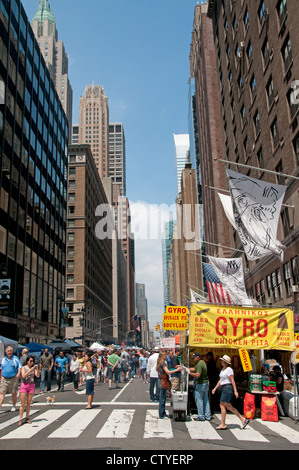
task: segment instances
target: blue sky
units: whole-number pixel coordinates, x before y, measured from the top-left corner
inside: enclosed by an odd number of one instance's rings
[[[188,133],[188,101],[189,57],[194,11],[197,0],[85,0],[50,0],[50,6],[55,16],[59,39],[64,42],[69,61],[69,75],[74,94],[73,113],[73,123],[78,123],[79,100],[86,86],[93,82],[104,87],[105,92],[109,98],[110,122],[121,121],[124,125],[126,141],[127,173],[127,197],[132,201],[142,201],[148,204],[174,204],[176,195],[175,167],[173,133]],[[151,326],[162,319],[163,299],[161,282],[162,278],[162,268],[160,251],[160,241],[156,243],[156,254],[152,252],[150,265],[146,264],[146,252],[155,248],[146,249],[143,241],[140,245],[136,240],[136,281],[146,284]],[[31,21],[38,7],[39,0],[22,0],[27,15]],[[156,255],[157,259],[155,269],[151,261]]]

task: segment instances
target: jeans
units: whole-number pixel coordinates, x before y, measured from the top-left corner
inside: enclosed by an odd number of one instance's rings
[[[72,373],[73,378],[74,388],[75,390],[78,389],[79,377],[79,370],[78,372]]]
[[[150,399],[152,401],[159,401],[161,384],[160,379],[159,381],[158,377],[150,377],[150,389],[149,387]],[[154,394],[154,390],[155,388],[155,392]]]
[[[44,391],[45,385],[46,382],[47,384],[47,390],[48,392],[51,391],[51,369],[42,369],[41,374],[41,380],[40,387],[40,391]]]
[[[166,416],[165,407],[167,390],[161,387],[160,390],[159,407],[159,418],[161,419],[165,417]],[[160,382],[160,379],[159,380]]]
[[[66,373],[64,370],[64,372],[60,371],[56,371],[56,377],[58,388],[58,390],[64,391],[64,385]]]
[[[196,384],[194,390],[194,397],[198,412],[198,417],[202,420],[206,420],[204,419],[210,420],[211,418],[210,406],[209,399],[209,384],[207,381],[206,383],[200,384]]]

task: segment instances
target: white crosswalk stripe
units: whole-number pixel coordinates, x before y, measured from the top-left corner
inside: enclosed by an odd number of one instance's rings
[[[61,410],[57,409],[55,410],[49,410],[41,415],[37,417],[32,419],[32,424],[27,424],[23,425],[12,431],[7,435],[0,439],[27,439],[32,437],[40,431],[69,411],[70,410]]]
[[[191,421],[186,421],[186,426],[190,435],[191,439],[195,440],[199,439],[212,440],[222,440],[222,437],[220,435],[211,424],[210,422],[206,421],[198,422],[193,420]]]
[[[229,430],[223,431],[216,431],[216,425],[221,422],[221,414],[216,414],[212,422],[205,421],[201,422],[195,421],[192,417],[186,421],[178,423],[173,420],[160,420],[158,410],[153,408],[140,411],[140,407],[134,408],[115,408],[107,415],[102,408],[95,408],[88,410],[82,409],[74,411],[71,407],[61,409],[52,407],[43,413],[39,414],[39,410],[33,409],[30,416],[32,423],[16,426],[19,419],[18,413],[11,417],[11,413],[1,415],[0,430],[0,439],[30,439],[43,430],[43,436],[52,439],[76,439],[92,424],[95,433],[93,437],[111,439],[125,438],[134,436],[134,419],[140,426],[140,419],[144,419],[143,431],[138,437],[145,439],[176,439],[176,433],[184,427],[190,439],[195,440],[225,441],[235,439],[235,441],[268,443],[270,438],[277,436],[285,439],[293,444],[299,444],[299,431],[293,429],[285,423],[280,421],[276,423],[254,419],[245,429],[241,429],[241,422],[235,415],[227,414],[226,421]],[[70,416],[64,416],[68,413],[74,413]],[[47,433],[47,426],[51,430]],[[7,420],[2,418],[7,416]]]
[[[226,418],[226,423],[230,428],[230,430],[236,438],[237,440],[242,441],[268,442],[270,442],[262,434],[254,429],[248,424],[245,429],[240,428],[242,424],[240,420],[237,416],[228,414]],[[221,415],[215,415],[221,422]]]
[[[113,410],[111,414],[99,433],[96,437],[99,438],[126,438],[128,435],[133,418],[135,410]]]
[[[50,434],[49,438],[76,438],[80,436],[80,435],[97,415],[102,410],[98,409],[92,409],[88,410],[80,410],[74,415],[65,423],[56,430],[51,434]]]
[[[159,410],[147,410],[146,415],[145,422],[144,439],[153,438],[162,438],[169,439],[173,438],[173,434],[172,429],[171,420],[158,419],[159,415]]]
[[[280,422],[278,422],[262,421],[261,419],[257,419],[256,421],[263,424],[265,426],[276,433],[281,437],[282,437],[295,444],[299,444],[299,432],[292,429],[288,426]]]

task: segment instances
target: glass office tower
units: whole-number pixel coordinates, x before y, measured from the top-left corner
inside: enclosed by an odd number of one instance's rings
[[[21,343],[31,341],[44,342],[60,335],[60,308],[64,299],[66,246],[66,216],[68,121],[23,7],[19,0],[0,0],[0,81],[2,93],[0,117],[0,283],[9,287],[9,293],[5,302],[1,301],[4,292],[0,289],[0,334],[17,340]]]

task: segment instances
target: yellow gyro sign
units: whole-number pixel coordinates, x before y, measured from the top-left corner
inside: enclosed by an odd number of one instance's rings
[[[249,354],[247,350],[245,349],[240,349],[239,352],[240,357],[244,372],[248,372],[252,370],[253,368],[251,363]]]
[[[188,328],[188,307],[171,306],[167,306],[165,315],[163,313],[163,330],[172,330],[176,331],[185,330]]]

